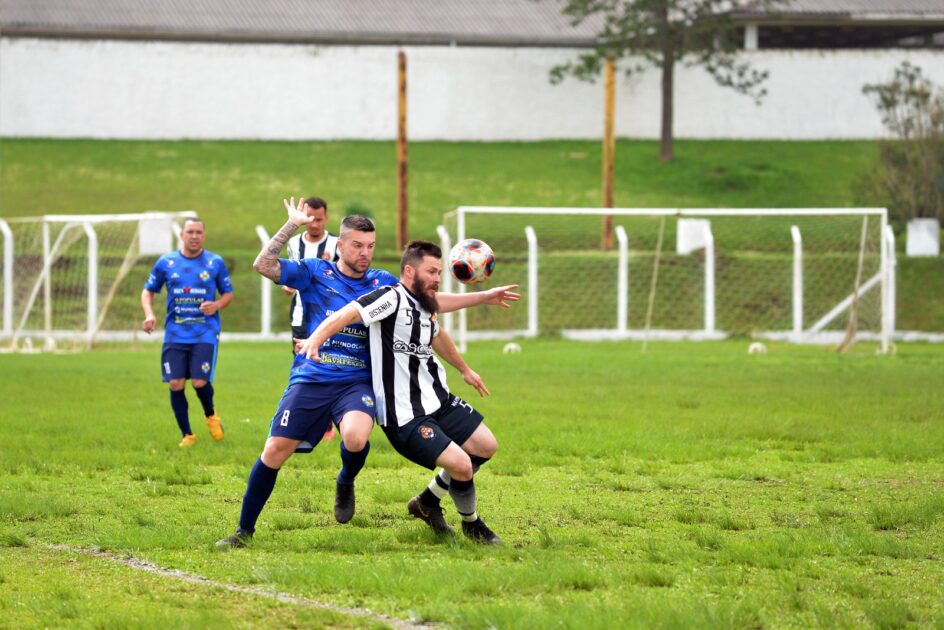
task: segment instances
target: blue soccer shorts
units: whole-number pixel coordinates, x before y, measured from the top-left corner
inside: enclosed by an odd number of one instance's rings
[[[332,422],[339,424],[345,414],[351,411],[362,411],[373,419],[375,415],[375,404],[373,391],[370,383],[359,381],[354,382],[312,383],[306,382],[291,384],[285,391],[275,414],[272,418],[269,437],[281,437],[301,441],[295,452],[310,453],[322,438]]]
[[[161,359],[161,368],[163,381],[167,382],[174,379],[199,379],[212,382],[215,373],[218,345],[209,343],[184,344],[178,343],[165,343],[162,348]]]

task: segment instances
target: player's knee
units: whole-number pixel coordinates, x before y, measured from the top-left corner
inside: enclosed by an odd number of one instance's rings
[[[192,386],[196,389],[200,389],[206,386],[207,385],[207,381],[206,380],[196,379],[192,379],[191,384],[192,382]]]
[[[446,468],[452,478],[459,481],[467,481],[472,479],[474,473],[472,463],[469,457],[457,458],[453,461],[451,461],[449,466]]]
[[[362,451],[367,444],[369,437],[369,433],[353,431],[346,435],[342,433],[342,440],[346,449],[350,452],[354,453]]]
[[[492,436],[481,445],[480,452],[482,456],[489,459],[493,457],[496,453],[498,449],[498,441]]]
[[[269,439],[265,446],[261,458],[264,464],[271,468],[280,468],[291,455],[294,451],[295,445],[291,443],[287,444],[277,440]]]
[[[169,382],[169,388],[173,391],[182,391],[185,387],[185,379],[171,379]]]

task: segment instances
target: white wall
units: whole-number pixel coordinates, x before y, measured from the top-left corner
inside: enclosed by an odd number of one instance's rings
[[[396,128],[396,47],[213,44],[0,38],[0,135],[22,137],[329,139],[392,139]],[[557,87],[548,84],[548,69],[577,55],[575,50],[447,47],[408,47],[410,139],[493,140],[500,139],[599,138],[602,128],[602,84],[585,84],[572,79]],[[873,138],[884,134],[877,112],[861,92],[862,84],[890,79],[893,69],[905,58],[918,65],[938,84],[944,86],[944,51],[893,51],[779,52],[748,52],[756,67],[769,70],[768,95],[761,107],[751,99],[719,86],[700,68],[677,68],[675,136],[691,138]],[[617,133],[623,137],[655,138],[659,132],[659,75],[653,72],[619,82]]]

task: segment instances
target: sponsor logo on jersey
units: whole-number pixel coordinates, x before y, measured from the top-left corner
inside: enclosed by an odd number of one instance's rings
[[[435,432],[433,428],[428,426],[420,426],[419,429],[420,436],[424,439],[429,440],[435,437]]]
[[[209,260],[208,260],[206,265],[208,268],[212,268],[213,266],[213,262],[215,262],[211,259]]]
[[[173,267],[175,263],[175,261],[171,259],[167,259],[166,263],[168,267]]]
[[[422,358],[429,358],[432,354],[432,347],[426,344],[420,344],[408,343],[401,340],[395,340],[393,346],[394,353],[395,352],[406,354]]]
[[[330,269],[325,269],[323,272],[323,276],[326,278],[334,280],[333,270],[329,268]]]
[[[174,272],[173,272],[170,277],[173,279],[177,279],[180,277],[178,273]]]
[[[207,362],[203,362],[201,365],[201,369],[204,373],[208,373],[210,370],[210,364]]]
[[[210,277],[210,273],[205,270],[198,274],[200,278],[205,281],[209,279]]]
[[[187,286],[184,286],[186,287],[183,287],[183,292],[187,294],[188,294],[192,291],[191,287]]]
[[[376,286],[379,284],[379,280],[378,278],[374,278],[372,281],[372,283],[375,287]]]
[[[371,317],[375,317],[380,314],[389,309],[392,305],[388,302],[386,302],[381,304],[377,307],[369,311],[368,314]]]
[[[375,404],[371,396],[367,395],[363,395],[361,399],[362,403],[366,406],[370,407],[374,407]]]

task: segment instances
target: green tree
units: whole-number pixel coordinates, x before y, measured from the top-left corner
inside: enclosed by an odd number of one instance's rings
[[[904,61],[895,71],[892,80],[883,84],[868,84],[863,87],[863,93],[872,98],[876,104],[885,126],[892,135],[892,139],[880,141],[878,162],[859,182],[868,197],[888,206],[893,219],[900,224],[914,218],[944,218],[944,93],[923,76],[921,68]]]
[[[567,0],[562,12],[576,25],[590,19],[598,19],[602,22],[594,49],[578,56],[575,60],[551,69],[551,82],[557,84],[569,75],[585,80],[594,81],[606,59],[627,60],[622,65],[628,75],[653,66],[661,71],[661,90],[662,100],[660,144],[660,161],[671,161],[673,157],[673,118],[674,72],[677,63],[702,66],[721,85],[753,97],[758,104],[766,93],[763,84],[769,73],[752,68],[748,62],[738,59],[738,44],[737,31],[731,17],[732,9],[749,6],[754,10],[774,5],[778,0],[754,0],[749,3],[743,0]]]

